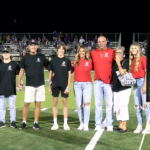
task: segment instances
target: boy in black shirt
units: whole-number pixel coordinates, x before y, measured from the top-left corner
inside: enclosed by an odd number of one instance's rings
[[[70,89],[71,77],[71,61],[63,56],[66,50],[66,46],[63,44],[59,44],[57,48],[57,57],[51,60],[47,69],[50,71],[49,77],[50,83],[49,89],[49,93],[52,94],[53,98],[53,116],[54,124],[51,129],[52,130],[56,130],[59,128],[57,122],[57,108],[59,93],[61,90],[61,95],[63,104],[63,108],[64,122],[64,130],[70,130],[70,128],[67,123],[68,113],[67,102],[68,94]],[[51,75],[54,74],[53,76]],[[52,85],[52,89],[51,87]]]
[[[7,97],[9,101],[10,115],[10,120],[11,124],[10,127],[15,128],[17,128],[17,126],[15,122],[16,120],[16,110],[15,106],[16,96],[16,75],[20,74],[19,73],[19,65],[14,62],[11,61],[12,58],[11,55],[7,49],[4,49],[2,53],[2,58],[3,62],[0,63],[0,128],[5,127],[5,123],[6,103]],[[22,88],[23,87],[20,87],[20,91]]]
[[[44,83],[45,85],[44,78],[44,67],[47,67],[48,63],[48,61],[44,55],[42,54],[37,53],[37,49],[38,47],[36,42],[34,41],[36,40],[31,40],[28,47],[30,51],[30,53],[23,57],[20,64],[20,71],[19,76],[18,87],[20,90],[20,82],[23,76],[25,70],[26,79],[25,96],[23,111],[23,121],[20,128],[18,129],[25,129],[26,127],[26,122],[30,103],[35,101],[35,106],[34,121],[33,128],[37,130],[39,127],[38,122],[40,111],[41,102],[44,101],[45,101],[45,88]]]

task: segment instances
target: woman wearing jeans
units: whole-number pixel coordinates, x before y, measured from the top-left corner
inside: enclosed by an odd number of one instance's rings
[[[136,80],[136,83],[134,87],[134,96],[136,112],[137,115],[138,125],[136,129],[135,131],[134,129],[134,133],[138,133],[142,132],[143,133],[149,134],[150,132],[150,123],[145,131],[142,128],[143,121],[142,110],[143,109],[145,110],[146,118],[146,122],[148,119],[148,118],[150,111],[150,105],[146,103],[146,57],[142,55],[141,49],[139,45],[140,44],[135,43],[130,46],[129,67],[129,71],[130,70],[133,76]]]
[[[77,110],[80,123],[80,126],[76,129],[81,130],[88,131],[89,129],[88,124],[89,126],[90,110],[91,101],[92,93],[92,80],[91,76],[92,62],[90,58],[90,55],[87,47],[82,45],[78,48],[78,51],[74,61],[73,60],[74,76],[74,89],[76,101],[77,106]]]

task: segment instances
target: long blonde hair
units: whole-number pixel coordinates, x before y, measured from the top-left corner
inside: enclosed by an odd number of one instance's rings
[[[136,59],[135,68],[134,68],[137,73],[140,61],[141,56],[143,56],[142,53],[140,45],[138,43],[134,43],[132,44],[131,44],[130,48],[129,61],[129,70],[131,73],[131,68],[134,58],[133,54],[131,53],[132,49],[132,46],[135,46],[137,51]]]
[[[90,54],[88,49],[87,46],[82,45],[78,47],[77,53],[75,57],[75,66],[78,66],[79,64],[80,59],[79,52],[81,48],[84,49],[85,53],[85,59],[89,61],[90,59]]]

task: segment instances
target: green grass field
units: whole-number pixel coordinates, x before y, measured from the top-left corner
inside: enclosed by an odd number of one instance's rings
[[[90,122],[89,126],[91,131],[86,132],[77,130],[79,123],[77,113],[73,111],[76,109],[76,105],[74,96],[73,91],[73,78],[72,81],[70,95],[68,99],[68,104],[69,112],[68,123],[71,129],[70,131],[63,131],[63,123],[62,106],[61,97],[59,101],[58,122],[59,126],[59,130],[55,131],[51,131],[50,129],[53,124],[52,109],[52,96],[48,92],[48,81],[45,85],[46,91],[46,101],[42,103],[41,108],[49,108],[45,111],[41,111],[39,120],[39,124],[41,128],[40,130],[36,130],[32,129],[34,118],[34,102],[30,106],[30,110],[28,115],[27,124],[27,129],[23,130],[15,129],[10,128],[9,117],[9,110],[6,111],[6,127],[0,129],[0,150],[24,150],[22,149],[29,150],[84,150],[96,132],[94,131],[95,125],[94,100],[94,94],[93,94],[91,106],[91,111]],[[117,131],[111,132],[104,131],[95,148],[95,150],[138,150],[142,138],[142,134],[134,134],[133,132],[137,125],[136,112],[134,106],[133,91],[132,93],[129,106],[130,118],[128,122],[128,131],[130,132],[124,133],[118,133]],[[24,88],[23,91],[17,94],[16,106],[17,114],[16,122],[19,127],[22,121],[22,110],[24,102]],[[143,145],[142,150],[150,150],[149,142],[150,140],[150,135],[146,135]],[[115,118],[114,126],[114,130],[118,127],[118,123]],[[45,72],[45,79],[48,79],[48,72]],[[24,84],[25,82],[25,76],[24,78]],[[105,108],[105,102],[104,104],[104,110]],[[105,118],[105,110],[104,113]],[[145,128],[145,121],[144,126]],[[92,75],[93,78],[93,72]],[[7,107],[8,110],[8,104]],[[145,113],[144,116],[145,119]]]

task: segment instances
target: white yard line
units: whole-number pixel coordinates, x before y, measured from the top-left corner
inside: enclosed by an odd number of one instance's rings
[[[44,111],[48,109],[49,108],[42,108],[41,111]]]
[[[102,135],[104,131],[104,129],[100,129],[102,130],[97,131],[89,143],[86,147],[85,150],[93,150],[95,147],[98,141]]]

